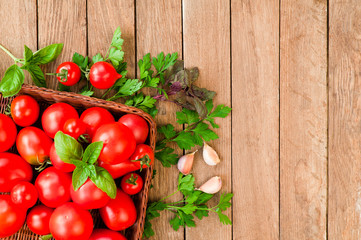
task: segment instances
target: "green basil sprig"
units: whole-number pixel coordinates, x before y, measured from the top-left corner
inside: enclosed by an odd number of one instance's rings
[[[27,70],[30,74],[33,81],[37,86],[42,87],[46,87],[46,84],[44,74],[39,66],[40,65],[46,64],[54,60],[58,57],[61,52],[63,48],[63,44],[53,44],[43,48],[33,53],[25,44],[24,49],[23,58],[17,58],[13,55],[4,47],[0,43],[0,48],[5,52],[14,60],[15,64],[9,67],[5,73],[0,83],[0,91],[4,97],[9,97],[17,94],[20,90],[24,81],[24,70]]]
[[[117,187],[110,173],[105,169],[96,165],[97,161],[103,147],[103,142],[95,142],[90,144],[84,151],[82,145],[78,142],[72,137],[60,131],[55,135],[54,141],[57,154],[63,162],[68,163],[74,164],[76,167],[73,172],[72,179],[72,183],[74,190],[78,189],[85,183],[88,178],[100,189],[107,194],[110,198],[114,199],[116,196]]]

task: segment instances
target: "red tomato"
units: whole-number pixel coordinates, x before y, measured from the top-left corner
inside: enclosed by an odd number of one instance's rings
[[[94,136],[92,141],[95,142],[99,141],[103,141],[103,148],[99,157],[100,160],[106,163],[111,164],[116,164],[127,160],[131,155],[134,151],[136,144],[134,137],[130,129],[124,125],[120,123],[111,123],[102,126],[98,129]]]
[[[143,144],[138,144],[140,145],[137,145],[134,152],[130,158],[130,161],[134,163],[138,168],[138,169],[142,168],[146,168],[152,165],[154,161],[154,153],[151,147],[147,145]],[[147,156],[146,155],[150,158],[148,159],[143,157]]]
[[[23,181],[18,183],[12,188],[11,193],[10,195],[13,202],[15,204],[19,207],[27,209],[33,206],[34,206],[37,201],[38,197],[38,193],[34,185],[28,182]]]
[[[111,174],[114,179],[118,178],[130,172],[131,172],[135,171],[139,169],[134,163],[127,160],[123,162],[116,164],[107,164],[99,160],[98,159],[98,164],[99,166],[104,168],[105,169]]]
[[[91,67],[89,77],[90,82],[95,88],[102,89],[107,89],[113,86],[116,81],[122,77],[121,75],[117,73],[115,69],[110,63],[106,62],[97,62]]]
[[[85,209],[97,209],[105,206],[108,202],[110,198],[107,194],[100,189],[88,178],[86,182],[85,182],[76,192],[71,184],[70,189],[70,191],[71,197],[74,203],[75,203],[79,206]]]
[[[85,134],[87,129],[85,124],[79,119],[72,118],[74,119],[68,119],[65,123],[63,129],[63,133],[67,134],[74,138],[78,140],[78,139],[81,135]]]
[[[143,186],[143,180],[140,175],[139,175],[135,173],[129,173],[122,178],[121,185],[122,190],[126,193],[130,195],[132,195],[136,194],[140,192]]]
[[[53,144],[50,150],[50,159],[53,166],[57,169],[64,172],[71,172],[75,169],[75,165],[63,162],[57,154],[56,152],[55,145],[56,144]]]
[[[87,135],[88,133],[90,139],[92,139],[97,129],[102,125],[115,122],[113,115],[107,110],[103,108],[97,107],[93,107],[86,110],[82,113],[80,118],[82,122],[86,124],[87,130]]]
[[[91,214],[87,210],[80,208],[74,203],[69,202],[62,205],[55,209],[50,219],[50,231],[55,239],[68,240],[75,240],[73,239],[82,240],[88,240],[92,233],[93,229],[93,220]]]
[[[10,149],[14,144],[16,139],[17,131],[16,126],[12,119],[4,114],[0,114],[0,152],[4,152]]]
[[[10,236],[14,234],[23,226],[26,216],[26,210],[20,208],[13,203],[12,203],[10,195],[0,195],[0,238],[4,238],[8,236]]]
[[[12,102],[11,105],[11,115],[15,123],[20,126],[24,127],[29,126],[35,123],[39,116],[39,110],[40,110],[38,102],[33,98],[31,96],[25,95],[24,95],[16,97]]]
[[[118,232],[107,229],[94,229],[92,234],[89,239],[90,240],[127,240],[123,235]]]
[[[47,207],[43,205],[38,205],[31,209],[27,216],[26,223],[30,230],[36,234],[42,235],[46,235],[50,233],[49,225],[50,219],[51,216],[54,211],[54,209]]]
[[[60,171],[53,167],[49,167],[40,173],[36,179],[35,186],[38,191],[39,196],[39,200],[46,206],[54,208],[59,206],[62,204],[71,200],[70,195],[70,189],[69,187],[72,181],[71,174]]]
[[[81,71],[78,65],[72,62],[65,62],[61,64],[60,64],[57,69],[56,71],[57,75],[56,75],[59,82],[63,84],[63,85],[70,86],[74,85],[80,80],[81,76]]]
[[[79,118],[79,116],[76,110],[70,105],[66,103],[55,103],[47,108],[44,112],[42,116],[42,126],[45,132],[49,137],[54,138],[55,135],[58,131],[63,129],[65,122],[69,119],[75,118]]]
[[[24,159],[17,155],[12,153],[0,153],[0,192],[10,192],[13,186],[17,183],[21,181],[31,181],[33,176],[33,172],[31,167]]]
[[[129,195],[118,189],[117,194],[115,199],[110,199],[108,203],[105,207],[99,209],[100,214],[106,226],[110,229],[116,231],[120,231],[125,229],[133,225],[137,218],[137,214],[136,209],[132,200]]]
[[[34,127],[27,127],[22,129],[19,133],[17,137],[16,143],[17,149],[20,155],[29,163],[33,165],[40,165],[49,158],[50,153],[50,149],[53,143],[52,139],[49,138],[41,129]]]
[[[132,131],[135,138],[137,144],[140,144],[145,142],[147,138],[149,132],[149,128],[147,123],[145,119],[137,115],[133,114],[126,114],[120,118],[118,122],[119,122],[125,125]]]

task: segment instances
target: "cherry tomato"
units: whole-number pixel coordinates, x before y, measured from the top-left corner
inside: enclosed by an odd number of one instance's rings
[[[80,119],[76,119],[75,118],[71,119],[68,119],[65,123],[63,129],[63,133],[67,134],[74,138],[78,140],[78,138],[82,135],[86,133],[86,126]]]
[[[11,114],[12,118],[16,124],[22,127],[30,126],[31,125],[35,123],[39,116],[39,112],[40,110],[38,102],[33,98],[31,96],[25,95],[24,95],[16,97],[12,102],[11,105]]]
[[[110,199],[110,197],[104,192],[100,189],[88,178],[86,182],[77,190],[75,191],[72,185],[70,187],[70,191],[71,197],[74,203],[75,203],[79,206],[85,209],[97,209],[103,207],[107,204]]]
[[[26,210],[15,205],[11,200],[11,199],[10,195],[0,195],[0,238],[4,238],[12,235],[16,233],[23,225],[25,221],[26,215]]]
[[[49,167],[40,173],[36,179],[35,186],[38,191],[39,196],[39,200],[46,206],[54,208],[59,206],[62,204],[71,200],[70,195],[70,189],[69,187],[72,181],[70,173],[65,173],[60,171],[53,167]]]
[[[53,144],[50,150],[50,159],[53,166],[57,169],[64,172],[71,172],[75,169],[75,165],[68,163],[63,162],[57,154],[56,152],[55,145],[56,144]]]
[[[42,116],[42,126],[45,132],[49,137],[54,138],[55,135],[58,131],[63,129],[65,122],[69,119],[75,118],[79,118],[79,116],[76,110],[70,105],[66,103],[55,103],[47,108],[44,112]]]
[[[26,223],[30,230],[36,234],[42,235],[46,235],[50,233],[49,225],[50,219],[51,216],[54,211],[54,209],[47,207],[43,205],[38,205],[31,209],[26,219]]]
[[[103,141],[103,148],[99,157],[100,160],[106,163],[111,164],[116,164],[127,160],[131,155],[133,153],[136,146],[135,139],[130,129],[124,125],[120,123],[109,123],[111,124],[106,124],[100,127],[95,134],[92,141],[95,142],[99,141]]]
[[[93,220],[91,214],[87,210],[80,208],[74,203],[69,202],[62,205],[55,209],[50,219],[50,231],[55,239],[68,240],[75,240],[73,239],[82,240],[88,240],[92,233],[93,229]]]
[[[0,152],[4,152],[10,149],[14,144],[16,139],[17,131],[16,126],[12,119],[4,114],[0,114]]]
[[[92,234],[89,239],[90,240],[127,240],[123,235],[118,232],[107,229],[94,229]]]
[[[86,124],[87,130],[87,135],[88,133],[90,139],[92,139],[97,129],[101,126],[108,123],[112,123],[115,122],[113,115],[107,110],[103,108],[97,107],[93,107],[86,110],[82,113],[80,118],[82,122]]]
[[[10,192],[14,185],[21,181],[31,181],[33,176],[33,172],[31,167],[24,159],[17,155],[12,153],[0,153],[0,192]]]
[[[38,193],[34,185],[28,182],[23,181],[16,184],[12,189],[10,195],[13,202],[15,204],[19,207],[27,209],[33,206],[34,206],[37,201],[38,197]]]
[[[137,144],[140,144],[145,142],[147,138],[149,132],[149,128],[147,123],[145,119],[137,115],[133,114],[126,114],[120,118],[118,122],[119,122],[125,125],[132,131],[135,138]]]
[[[74,85],[80,80],[81,76],[81,71],[78,65],[72,62],[65,62],[61,64],[60,64],[57,69],[56,71],[57,75],[56,75],[59,82],[63,84],[63,85],[70,86]]]
[[[121,185],[122,190],[126,193],[130,195],[132,195],[136,194],[140,192],[143,186],[143,180],[140,175],[139,175],[135,173],[129,173],[122,178]]]
[[[27,127],[22,129],[19,133],[17,137],[16,143],[17,149],[20,155],[29,163],[33,165],[41,165],[44,161],[48,159],[50,154],[50,149],[53,143],[52,139],[49,138],[41,129],[34,127]]]
[[[123,162],[116,164],[107,164],[99,160],[98,159],[98,164],[99,166],[104,168],[105,169],[111,174],[114,179],[116,179],[130,172],[132,172],[140,169],[139,168],[139,167],[134,164],[134,163],[127,160]]]
[[[130,161],[134,163],[137,167],[138,165],[138,169],[142,168],[146,168],[152,165],[154,161],[154,153],[151,147],[145,144],[141,144],[137,145],[134,152],[130,158]]]
[[[95,88],[102,89],[107,89],[113,86],[116,81],[122,77],[119,73],[117,73],[115,69],[110,63],[100,61],[102,62],[97,62],[91,67],[89,77],[90,82]]]
[[[129,195],[118,189],[117,194],[115,199],[110,199],[108,203],[105,207],[99,209],[100,215],[106,226],[110,229],[116,231],[120,231],[125,229],[133,225],[137,218],[137,214],[136,209],[132,200]]]

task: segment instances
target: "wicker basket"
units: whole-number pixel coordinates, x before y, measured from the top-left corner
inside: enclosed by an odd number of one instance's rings
[[[155,146],[156,130],[156,125],[152,117],[143,111],[136,108],[117,103],[89,97],[69,92],[61,92],[49,89],[28,85],[24,84],[19,94],[20,95],[25,94],[33,97],[39,102],[41,111],[42,112],[53,103],[60,102],[68,103],[77,109],[80,113],[86,109],[92,107],[101,107],[110,111],[116,119],[125,114],[130,113],[138,115],[144,118],[148,123],[150,127],[150,132],[146,143],[150,145],[154,151]],[[134,196],[133,198],[137,211],[137,220],[134,225],[122,233],[130,240],[136,240],[141,239],[144,227],[144,222],[148,197],[148,190],[149,190],[152,177],[152,168],[146,168],[140,173],[144,180],[144,186],[141,192]],[[32,240],[39,239],[39,236],[31,232],[25,224],[17,233],[4,239],[9,240],[13,240],[17,239],[26,240]],[[3,98],[0,94],[0,113],[5,113],[7,106],[14,98]],[[92,212],[94,220],[95,227],[104,227],[97,210]],[[40,117],[34,125],[40,127],[41,127]],[[9,152],[17,153],[15,146]]]

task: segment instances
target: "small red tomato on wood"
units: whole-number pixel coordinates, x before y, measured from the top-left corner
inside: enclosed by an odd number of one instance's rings
[[[68,119],[65,123],[63,129],[63,133],[67,134],[76,139],[77,141],[80,136],[85,134],[86,132],[86,126],[80,119],[72,118],[73,119]]]
[[[39,116],[39,114],[40,108],[38,103],[35,99],[30,96],[26,95],[22,95],[17,97],[12,101],[11,106],[11,114],[12,118],[16,124],[22,127],[30,126],[31,125],[35,123]]]
[[[90,82],[95,88],[100,89],[107,89],[113,86],[116,81],[122,77],[119,73],[117,73],[115,69],[110,63],[101,61],[97,62],[91,67],[89,77]]]
[[[38,205],[36,206],[30,210],[26,219],[26,223],[30,230],[36,234],[41,235],[46,235],[50,233],[49,225],[50,219],[51,216],[54,211],[54,209],[47,207],[44,205]]]
[[[140,116],[133,114],[126,114],[120,118],[118,122],[119,122],[125,125],[132,131],[135,138],[137,144],[140,144],[145,142],[147,138],[149,131],[149,127],[145,119]]]
[[[80,208],[74,203],[69,202],[57,207],[51,216],[50,221],[50,232],[55,239],[68,240],[88,240],[92,233],[93,229],[93,220],[91,214],[87,210]]]
[[[10,195],[0,195],[0,238],[4,238],[12,235],[16,233],[23,225],[25,221],[26,215],[26,210],[15,205],[11,200],[11,199]]]
[[[89,239],[90,240],[127,240],[123,235],[118,232],[107,229],[94,229],[92,234]]]
[[[71,172],[75,169],[75,165],[73,164],[66,163],[60,159],[61,158],[57,155],[55,147],[55,144],[53,144],[50,150],[50,159],[53,166],[57,169],[64,172]]]
[[[133,225],[137,218],[137,213],[133,201],[130,196],[123,192],[122,190],[118,189],[117,194],[115,199],[110,199],[108,203],[105,207],[99,209],[100,215],[106,226],[110,229],[116,231],[120,231],[125,229]]]
[[[39,196],[39,200],[46,206],[54,208],[59,206],[62,204],[71,200],[70,191],[69,187],[72,181],[71,174],[60,171],[53,167],[49,167],[40,173],[36,179],[35,186],[38,191]]]
[[[16,139],[17,133],[17,129],[15,124],[13,120],[9,117],[4,114],[0,114],[0,152],[4,152],[10,149],[14,144]]]
[[[38,193],[34,185],[28,182],[23,181],[18,183],[12,188],[10,195],[13,203],[17,205],[18,207],[27,209],[32,207],[33,206],[34,206],[37,201],[38,197]]]
[[[115,120],[112,114],[107,110],[103,108],[97,107],[93,107],[86,110],[81,114],[80,119],[86,126],[87,130],[86,132],[89,136],[90,140],[92,139],[97,129],[101,126],[106,124],[115,122]]]
[[[81,71],[78,65],[72,62],[65,62],[61,64],[57,67],[56,74],[58,81],[64,85],[68,86],[72,86],[74,85],[80,80],[81,76]]]
[[[29,163],[33,165],[41,165],[45,161],[49,159],[50,154],[50,150],[53,143],[52,139],[47,136],[44,131],[38,128],[30,126],[32,127],[27,127],[22,129],[19,133],[17,137],[16,143],[17,149],[20,155]]]
[[[139,193],[143,187],[143,180],[140,175],[139,175],[135,173],[129,173],[122,178],[121,185],[122,190],[126,193],[130,195],[133,195]]]

